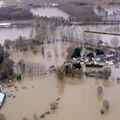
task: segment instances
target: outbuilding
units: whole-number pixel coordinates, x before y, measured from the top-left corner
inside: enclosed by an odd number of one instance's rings
[[[0,106],[1,108],[4,103],[6,95],[5,93],[0,93]]]

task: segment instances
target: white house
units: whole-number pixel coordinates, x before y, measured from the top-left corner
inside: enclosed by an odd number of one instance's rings
[[[2,93],[0,93],[0,106],[1,108],[5,100],[6,94]]]

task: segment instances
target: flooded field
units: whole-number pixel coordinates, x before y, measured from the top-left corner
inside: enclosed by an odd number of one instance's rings
[[[3,92],[7,92],[7,96],[4,105],[0,111],[0,113],[4,114],[7,120],[23,120],[24,117],[28,118],[28,120],[42,120],[40,119],[47,120],[120,120],[120,113],[119,115],[120,106],[119,101],[120,103],[120,86],[119,82],[117,82],[116,78],[120,77],[119,72],[120,74],[120,69],[112,67],[112,72],[111,76],[108,80],[104,80],[95,78],[91,78],[84,76],[80,79],[76,78],[65,78],[63,82],[58,81],[54,73],[48,73],[49,66],[54,65],[57,67],[62,65],[65,60],[66,56],[66,49],[71,46],[80,46],[76,43],[58,42],[52,44],[47,44],[40,46],[37,54],[33,54],[31,51],[22,53],[15,50],[11,50],[10,58],[15,62],[17,62],[21,59],[28,63],[36,64],[40,64],[44,65],[47,74],[41,75],[31,75],[27,74],[23,76],[23,80],[15,83],[15,87],[5,88]],[[71,26],[60,26],[56,29],[55,34],[56,39],[62,40],[62,35],[66,37],[66,35],[73,35],[74,41],[80,41],[85,39],[83,35],[85,30],[104,32],[120,33],[120,25],[111,25],[77,26],[73,25]],[[16,40],[20,35],[26,38],[30,38],[31,27],[26,28],[6,28],[0,29],[0,44],[4,44],[5,39]],[[31,11],[35,14],[33,15],[52,17],[52,16],[68,18],[70,15],[61,10],[57,8],[32,8]],[[111,35],[93,34],[85,34],[86,39],[92,39],[96,40],[97,39],[101,40],[110,44],[111,39],[116,36]],[[109,112],[105,115],[101,115],[102,103],[104,99],[109,100],[110,106]],[[14,5],[18,4],[19,0],[6,0],[3,6]],[[103,87],[103,95],[100,97],[98,97],[96,88],[100,85],[104,86]],[[59,98],[58,105],[58,109],[54,110],[50,110],[50,104],[58,100]],[[45,51],[44,55],[41,54],[41,47],[44,47]],[[42,114],[47,112],[47,115],[44,116],[44,118],[39,118]],[[53,39],[52,33],[48,38]],[[111,10],[110,13],[114,13]],[[120,41],[120,36],[118,36],[118,37]]]
[[[72,36],[73,36],[74,39],[72,40],[76,41],[81,42],[79,41],[83,40],[83,34],[85,30],[103,32],[113,33],[117,33],[120,34],[120,27],[119,25],[115,26],[117,25],[99,25],[77,26],[74,25],[70,26],[58,26],[55,32],[56,36],[55,35],[55,39],[62,40],[62,36],[67,36],[65,37]],[[12,41],[16,39],[20,36],[22,36],[26,38],[30,38],[31,36],[31,34],[32,28],[28,27],[24,28],[4,28],[0,29],[0,43],[3,44],[6,39],[8,39],[12,40]],[[98,40],[102,40],[103,42],[107,42],[110,46],[111,44],[111,39],[116,36],[114,35],[106,35],[100,34],[86,33],[85,36],[86,40],[91,40],[89,39]],[[53,39],[53,34],[51,34],[51,30],[48,36],[49,39]],[[117,36],[119,39],[120,41],[120,36]]]
[[[119,95],[120,88],[120,84],[118,84],[116,80],[112,80],[112,77],[114,77],[120,69],[114,68],[112,72],[112,75],[109,81],[94,78],[90,78],[84,77],[80,79],[74,78],[75,79],[69,78],[64,78],[66,79],[62,82],[58,82],[54,73],[47,73],[46,75],[40,76],[32,76],[34,77],[27,76],[21,81],[23,82],[18,82],[15,84],[18,88],[18,90],[17,90],[13,87],[4,89],[9,93],[11,93],[15,95],[15,97],[7,97],[4,105],[2,109],[1,108],[1,113],[4,113],[7,119],[8,120],[21,120],[25,117],[29,118],[29,120],[36,120],[32,118],[35,116],[39,119],[38,120],[42,119],[47,120],[81,120],[79,119],[86,120],[114,120],[112,119],[119,120],[120,118],[119,110],[120,108],[120,103],[119,105],[120,97],[120,93]],[[56,67],[62,64],[65,58],[66,57],[61,54],[66,51],[67,47],[71,46],[73,44],[67,43],[63,43],[59,42],[55,44],[45,44],[45,56],[41,56],[41,52],[36,55],[35,55],[31,53],[24,53],[14,52],[11,56],[11,58],[15,61],[17,61],[22,58],[28,61],[36,62],[44,64],[47,68],[47,70],[50,65],[54,64]],[[104,98],[108,99],[110,103],[110,107],[109,111],[106,115],[102,115],[101,116],[100,111],[102,107],[102,102]],[[54,111],[50,111],[50,103],[51,103],[57,100],[57,98],[60,98],[60,101],[58,103],[58,109]],[[100,99],[97,95],[97,93],[96,89],[98,85],[102,85],[104,88],[103,96]],[[41,115],[49,110],[50,114],[45,116],[45,118],[40,118]],[[48,58],[47,52],[51,52],[51,58]],[[55,50],[57,47],[57,56],[56,58]],[[116,70],[116,74],[114,73]]]
[[[42,7],[40,8],[32,8],[31,11],[33,14],[41,17],[41,16],[44,17],[62,17],[66,19],[70,18],[69,17],[69,14],[68,14],[60,9],[55,7],[51,8],[52,7]]]
[[[0,29],[0,43],[3,44],[4,44],[4,42],[6,39],[10,39],[12,41],[16,39],[20,36],[22,36],[26,38],[29,38],[30,36],[30,32],[32,30],[28,27],[26,28],[6,28]]]

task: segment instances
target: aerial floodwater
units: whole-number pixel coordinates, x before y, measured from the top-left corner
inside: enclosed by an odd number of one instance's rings
[[[56,7],[51,7],[53,8],[49,7],[41,7],[39,8],[32,8],[31,10],[35,16],[36,15],[42,17],[62,17],[66,19],[70,18],[69,17],[69,14],[68,14],[62,10]]]
[[[77,26],[73,25],[74,26],[70,26],[64,27],[62,28],[65,33],[67,34],[68,30],[72,30],[70,31],[73,32],[75,38],[78,39],[79,39],[79,42],[83,37],[83,32],[86,30],[94,31],[97,32],[97,31],[99,32],[103,31],[102,32],[115,33],[115,31],[117,31],[116,33],[120,34],[120,26],[118,25],[119,26],[113,25],[91,25],[85,26],[87,25],[79,26],[81,25]],[[22,28],[18,27],[13,28],[9,28],[5,27],[7,28],[0,28],[0,43],[3,44],[6,39],[12,40],[12,41],[16,40],[19,36],[22,36],[26,38],[30,38],[31,37],[30,35],[32,31],[32,28],[30,27],[26,27]],[[91,40],[89,39],[94,40],[102,40],[104,42],[109,44],[110,46],[111,44],[111,39],[115,37],[115,35],[101,34],[97,34],[87,33],[86,36],[86,40]],[[59,26],[56,31],[56,32],[60,32],[61,30]],[[120,35],[118,35],[119,40],[120,39]],[[51,12],[49,15],[51,16]],[[60,37],[59,35],[58,37]],[[56,35],[57,37],[57,34]]]
[[[32,78],[28,76],[26,76],[22,82],[17,82],[15,85],[17,86],[17,90],[16,92],[16,88],[12,87],[10,88],[6,88],[5,90],[8,94],[12,94],[16,96],[15,98],[11,97],[7,97],[6,101],[2,109],[1,108],[1,113],[4,113],[7,119],[10,120],[22,120],[22,118],[26,117],[31,119],[31,118],[36,115],[39,119],[44,112],[50,111],[50,103],[57,100],[59,97],[60,99],[57,111],[52,111],[51,110],[50,115],[46,115],[45,120],[80,120],[78,119],[87,120],[112,120],[115,118],[114,117],[119,120],[120,116],[119,112],[120,104],[118,104],[120,100],[120,96],[119,92],[120,88],[116,81],[112,81],[111,79],[108,81],[100,79],[86,77],[80,78],[82,79],[74,78],[67,78],[62,82],[58,82],[58,81],[55,75],[51,73],[46,74],[48,75],[38,76],[33,76]],[[57,42],[59,43],[53,44],[45,44],[44,47],[47,48],[44,59],[40,53],[36,55],[30,52],[25,53],[17,52],[17,51],[11,54],[11,58],[15,61],[19,59],[23,59],[29,62],[34,62],[41,63],[46,66],[47,70],[50,65],[55,64],[53,65],[58,66],[62,64],[64,60],[64,58],[61,53],[67,50],[65,49],[73,44]],[[102,104],[102,100],[97,95],[96,89],[99,84],[103,85],[104,89],[104,97],[102,98],[105,98],[109,99],[110,103],[111,106],[110,111],[107,115],[103,116],[101,116],[100,111]],[[54,47],[58,47],[58,56],[60,57],[55,57]],[[51,58],[48,58],[47,53],[50,52],[52,56]],[[11,109],[15,112],[13,113],[12,111],[11,113]]]
[[[22,37],[29,38],[30,37],[30,33],[31,29],[28,27],[24,28],[4,28],[0,29],[0,42],[3,46],[5,40],[8,39],[12,41],[17,39],[19,36],[24,36]]]
[[[120,56],[119,49],[116,47],[120,45],[120,25],[114,24],[110,25],[104,24],[81,25],[76,22],[78,24],[72,24],[68,19],[70,15],[57,7],[31,7],[30,3],[26,8],[30,8],[33,15],[38,16],[43,18],[37,20],[36,17],[29,20],[30,23],[27,24],[26,20],[16,21],[1,21],[0,26],[0,44],[5,45],[3,47],[0,45],[0,93],[4,93],[5,97],[4,103],[0,109],[0,120],[120,120]],[[22,5],[25,3],[20,0],[6,0],[6,5],[14,3],[19,3]],[[58,20],[56,19],[47,19],[42,17],[53,17],[64,18],[64,23],[62,19]],[[109,100],[109,106],[108,104],[105,110],[103,103],[105,99]],[[98,88],[100,85],[102,88],[102,94],[98,95]],[[106,72],[104,68],[110,69],[110,72]],[[109,73],[109,78],[103,78],[102,74],[106,77]],[[0,8],[4,3],[0,0],[0,1]],[[87,67],[87,65],[90,66],[94,65],[94,67]],[[4,115],[6,119],[1,119]],[[3,76],[3,80],[1,81],[1,76]],[[100,51],[99,52],[98,56],[96,51]],[[102,32],[107,33],[102,35]],[[83,72],[79,73],[80,69]],[[11,76],[7,77],[9,73]],[[6,44],[4,43],[7,39]],[[11,42],[8,40],[15,41]],[[5,54],[8,52],[10,54]],[[9,68],[12,66],[12,69]],[[88,73],[85,71],[89,71]],[[100,68],[98,67],[103,66]]]

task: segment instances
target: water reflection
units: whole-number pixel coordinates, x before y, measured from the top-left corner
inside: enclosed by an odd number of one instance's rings
[[[103,99],[103,94],[101,95],[97,95],[97,99],[100,103]]]
[[[85,79],[73,78],[69,77],[65,77],[63,81],[58,81],[58,87],[57,85],[58,91],[61,95],[62,94],[64,93],[64,90],[67,85],[77,86],[82,85],[83,85],[85,81],[83,80]]]

